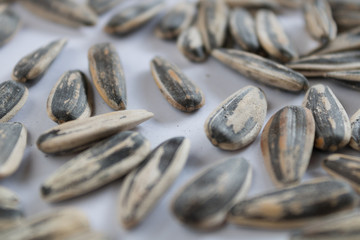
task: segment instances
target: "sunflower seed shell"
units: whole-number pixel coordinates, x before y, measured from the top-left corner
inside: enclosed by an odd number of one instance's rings
[[[87,3],[92,10],[93,10],[99,15],[103,14],[110,10],[119,4],[123,0],[88,0]]]
[[[279,3],[275,0],[225,0],[225,1],[230,7],[234,7],[253,8],[261,8],[276,9],[280,9],[281,7]]]
[[[358,151],[360,151],[360,108],[351,118],[350,120],[351,124],[351,128],[352,132],[350,143],[350,147]]]
[[[342,71],[328,72],[323,75],[323,77],[328,78],[329,78],[341,81],[347,81],[360,83],[360,70],[349,70],[347,71]]]
[[[201,34],[197,26],[193,26],[183,31],[178,38],[177,42],[177,46],[181,53],[189,60],[193,62],[203,62],[207,60],[208,56]]]
[[[337,25],[340,30],[350,30],[350,29],[358,27],[360,23],[359,9],[355,10],[343,10],[339,9],[341,10],[335,10],[333,14],[335,20]]]
[[[91,231],[86,231],[88,232],[84,232],[74,235],[73,235],[63,240],[110,240],[109,238],[100,233]]]
[[[0,232],[5,229],[8,228],[15,226],[21,222],[24,216],[23,212],[21,209],[20,204],[18,198],[15,193],[14,193],[8,189],[5,188],[0,186]]]
[[[357,0],[328,0],[329,3],[334,11],[338,10],[360,10],[360,2]]]
[[[10,9],[9,8],[6,4],[1,4],[0,2],[0,21],[1,25],[0,32],[0,47],[4,45],[10,41],[16,34],[22,26],[22,22],[19,16]]]

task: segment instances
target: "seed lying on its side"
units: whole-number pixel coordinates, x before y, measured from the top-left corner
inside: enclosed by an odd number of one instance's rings
[[[101,233],[91,231],[91,230],[84,232],[74,235],[68,237],[63,240],[110,240],[110,239]]]
[[[266,167],[274,183],[279,187],[284,187],[298,184],[301,180],[308,166],[312,152],[315,134],[315,124],[314,119],[310,110],[306,108],[298,106],[287,106],[280,110],[270,118],[263,131],[261,138],[261,148]]]
[[[134,227],[140,223],[149,213],[153,208],[161,197],[167,190],[175,180],[183,168],[187,160],[190,148],[190,141],[183,137],[175,137],[177,138],[172,138],[162,143],[148,155],[144,161],[126,177],[120,191],[119,198],[119,215],[123,226],[129,229]]]
[[[23,220],[21,223],[13,227],[0,232],[0,239],[12,239],[16,240],[33,239],[45,239],[60,240],[73,235],[81,232],[88,231],[90,227],[88,220],[84,214],[80,211],[76,209],[72,208],[67,208],[65,209],[61,209],[50,212],[39,214]]]
[[[21,84],[14,81],[9,80],[4,82],[0,84],[0,123],[9,121],[23,106],[25,103],[28,97],[28,89],[24,86]]]
[[[329,3],[333,11],[336,11],[337,9],[342,10],[360,10],[360,2],[357,0],[328,0]]]
[[[8,189],[5,188],[0,186],[0,232],[7,228],[9,228],[15,226],[21,222],[24,216],[23,212],[21,209],[19,201],[17,195]]]
[[[299,8],[303,6],[304,5],[304,1],[302,0],[275,0],[281,7],[290,8]]]
[[[342,71],[328,72],[323,74],[323,77],[328,78],[334,79],[340,81],[359,83],[360,83],[360,70],[349,70],[347,71]]]
[[[234,7],[253,8],[263,8],[276,9],[280,9],[281,7],[279,3],[275,0],[224,0],[230,7]]]
[[[360,23],[359,9],[355,10],[343,10],[339,9],[341,10],[336,10],[333,12],[333,16],[335,21],[337,25],[340,30],[350,30],[350,29],[358,27]]]
[[[115,47],[110,43],[102,43],[94,45],[90,48],[88,52],[89,66],[90,71],[94,84],[98,92],[103,99],[112,109],[117,110],[122,110],[126,109],[127,101],[126,85],[123,67],[122,67],[119,56],[117,52]]]
[[[71,153],[85,149],[91,145],[102,139],[117,133],[117,132],[131,129],[135,127],[139,124],[153,117],[153,113],[143,110],[125,110],[99,115],[83,119],[79,119],[64,123],[51,129],[44,133],[38,138],[37,143],[38,148],[44,153],[57,154]]]
[[[110,34],[114,34],[120,36],[128,34],[134,31],[147,23],[161,11],[165,8],[164,0],[150,0],[152,1],[147,1],[128,7],[112,17],[105,27],[104,31]]]
[[[9,8],[7,4],[1,4],[0,2],[0,21],[1,25],[0,32],[0,47],[4,45],[10,41],[15,35],[21,27],[22,26],[22,22],[19,16],[10,9]]]
[[[201,34],[197,26],[193,26],[183,31],[178,38],[177,42],[177,46],[181,53],[189,60],[195,62],[203,62],[207,60],[208,56]]]
[[[265,120],[267,109],[267,102],[264,94],[262,90],[256,87],[251,86],[247,86],[234,93],[220,104],[209,116],[206,121],[204,127],[206,135],[212,144],[224,150],[238,150],[248,145],[254,141],[258,135],[262,127]]]
[[[316,179],[291,188],[285,188],[264,194],[241,201],[234,206],[230,211],[228,217],[229,222],[244,226],[280,229],[285,229],[301,227],[323,218],[353,210],[358,205],[358,196],[349,185],[341,181],[325,179]]]
[[[245,76],[263,83],[267,85],[279,88],[285,90],[295,92],[306,90],[308,87],[308,81],[302,74],[298,73],[283,65],[270,60],[264,58],[254,54],[248,53],[244,51],[231,49],[232,50],[222,49],[216,49],[212,52],[212,56],[226,65],[237,71],[241,74]]]
[[[26,0],[21,2],[25,7],[36,15],[56,23],[72,27],[89,26],[94,26],[97,22],[97,15],[85,4],[81,4],[74,0]]]
[[[350,118],[351,126],[351,131],[352,131],[350,143],[350,147],[351,147],[356,150],[360,151],[360,109]]]
[[[351,137],[351,127],[349,118],[345,110],[330,88],[321,84],[313,86],[307,91],[302,105],[312,111],[315,121],[316,128],[315,139],[315,147],[322,150],[334,152],[348,144]]]
[[[189,226],[201,229],[212,229],[220,226],[225,222],[226,216],[230,208],[237,202],[244,198],[250,188],[252,177],[252,169],[245,158],[230,158],[216,163],[205,169],[193,178],[177,192],[173,199],[171,207],[172,211],[178,220]]]
[[[67,42],[67,39],[61,39],[52,42],[47,45],[40,48],[22,58],[16,65],[14,68],[12,75],[13,80],[21,82],[25,82],[29,80],[36,80],[42,77],[47,70],[62,50]]]
[[[92,9],[99,15],[100,15],[110,10],[120,3],[123,0],[87,0],[87,3],[91,9]]]
[[[151,69],[153,77],[160,91],[169,103],[174,107],[182,111],[187,112],[192,112],[202,107],[205,103],[205,98],[201,90],[185,76],[179,68],[173,64],[164,59],[160,57],[155,57],[151,62]]]

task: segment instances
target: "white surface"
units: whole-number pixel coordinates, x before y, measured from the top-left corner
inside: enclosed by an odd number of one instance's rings
[[[267,95],[269,105],[267,119],[285,105],[300,104],[305,93],[295,94],[285,92],[259,84],[245,78],[212,59],[203,64],[191,63],[178,52],[175,43],[157,39],[152,32],[157,20],[153,21],[144,28],[124,38],[117,38],[106,35],[101,29],[115,12],[124,7],[126,3],[101,17],[97,26],[75,30],[48,22],[34,16],[16,4],[15,11],[21,15],[25,25],[12,41],[0,49],[0,82],[9,80],[14,66],[24,55],[53,40],[62,37],[67,37],[69,42],[59,57],[40,81],[29,85],[29,97],[24,107],[11,121],[21,121],[28,129],[28,144],[21,167],[14,175],[1,181],[0,183],[16,192],[20,198],[27,216],[57,207],[73,206],[82,209],[87,214],[94,229],[103,232],[113,239],[249,239],[256,240],[287,239],[288,233],[284,231],[270,231],[237,227],[229,224],[219,230],[209,233],[197,232],[181,225],[170,213],[169,204],[175,192],[199,170],[214,162],[227,157],[239,155],[247,158],[254,170],[253,181],[249,197],[275,188],[264,167],[259,141],[260,135],[253,144],[241,151],[233,152],[222,151],[211,145],[204,133],[203,124],[208,115],[228,96],[244,86],[253,85],[261,87]],[[128,94],[128,109],[146,109],[154,113],[155,117],[136,129],[150,140],[153,148],[170,137],[186,135],[192,142],[191,151],[186,167],[174,184],[140,226],[131,231],[124,231],[117,220],[117,198],[121,184],[121,180],[115,182],[81,197],[58,204],[48,204],[41,199],[39,189],[41,183],[70,157],[62,157],[46,156],[36,148],[36,141],[39,135],[56,124],[49,119],[46,112],[46,103],[49,92],[63,72],[73,69],[80,69],[89,76],[88,68],[87,51],[90,46],[100,42],[111,42],[116,46],[125,70]],[[183,113],[175,109],[164,99],[151,76],[149,62],[156,55],[160,55],[178,65],[204,92],[207,101],[203,108],[192,114]],[[310,49],[316,45],[305,32],[301,14],[294,12],[289,12],[281,16],[281,21],[297,46],[303,52]],[[352,115],[359,107],[358,92],[330,82],[322,81],[330,86],[343,104],[348,113]],[[327,154],[315,150],[305,178],[327,175],[319,168],[320,162]],[[112,111],[95,92],[96,114]],[[359,155],[348,148],[342,151]],[[312,85],[321,81],[311,81]],[[168,1],[170,5],[177,1]]]

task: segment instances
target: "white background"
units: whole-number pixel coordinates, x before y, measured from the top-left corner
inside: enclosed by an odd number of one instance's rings
[[[153,30],[159,17],[140,30],[126,37],[121,38],[109,36],[101,30],[112,15],[133,1],[126,2],[105,15],[101,16],[96,27],[86,27],[79,29],[73,29],[45,21],[29,13],[19,5],[14,5],[15,11],[24,19],[24,26],[11,42],[0,49],[0,83],[10,79],[13,68],[20,58],[38,48],[58,38],[66,37],[70,40],[64,50],[41,80],[29,85],[29,97],[25,105],[11,121],[23,122],[28,131],[28,142],[22,164],[17,172],[0,183],[16,192],[21,200],[26,215],[30,216],[53,208],[73,206],[83,210],[89,218],[93,228],[106,234],[113,239],[250,239],[254,240],[287,239],[288,231],[271,231],[239,227],[229,224],[219,230],[205,233],[192,230],[180,224],[169,211],[169,204],[175,192],[199,170],[218,160],[232,156],[242,156],[248,159],[254,170],[253,183],[248,196],[252,196],[275,188],[264,167],[258,136],[255,142],[243,150],[235,152],[226,152],[213,147],[206,137],[203,127],[206,118],[224,99],[239,89],[250,84],[261,87],[266,94],[269,105],[267,119],[285,105],[300,105],[305,93],[295,94],[282,91],[262,85],[245,78],[211,58],[205,63],[191,63],[179,53],[174,42],[157,39],[153,34]],[[39,135],[56,124],[49,119],[46,112],[46,103],[49,92],[63,72],[79,68],[89,77],[87,54],[89,47],[99,42],[111,42],[116,46],[124,67],[127,84],[128,98],[128,109],[147,109],[155,114],[154,118],[135,128],[150,140],[153,148],[170,137],[185,136],[191,140],[191,152],[184,170],[173,185],[141,225],[130,231],[123,230],[117,218],[117,198],[121,184],[121,179],[88,194],[59,204],[48,204],[41,199],[39,189],[42,182],[72,156],[60,157],[48,156],[39,151],[36,146],[36,141]],[[183,113],[173,108],[163,97],[155,84],[150,72],[150,60],[156,55],[162,56],[179,66],[204,92],[206,99],[205,107],[191,114]],[[290,11],[281,13],[280,20],[299,51],[304,53],[318,45],[306,33],[301,13]],[[350,117],[359,107],[358,92],[325,80],[317,81],[311,80],[311,85],[321,82],[329,85],[342,103]],[[308,171],[304,179],[326,175],[320,168],[320,162],[327,154],[315,150]],[[96,107],[95,115],[112,111],[99,96],[94,87]],[[359,154],[347,147],[343,152]],[[168,0],[168,7],[178,1]]]

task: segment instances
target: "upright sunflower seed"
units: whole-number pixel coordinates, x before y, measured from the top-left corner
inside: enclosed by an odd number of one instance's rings
[[[202,107],[205,103],[205,98],[201,90],[185,76],[179,68],[173,64],[164,59],[160,57],[155,57],[151,62],[151,69],[153,77],[160,91],[169,103],[174,107],[182,111],[187,112],[192,112]]]
[[[244,51],[231,49],[232,50],[221,49],[217,49],[212,52],[212,56],[221,62],[228,66],[237,71],[241,74],[245,76],[270,86],[293,92],[297,92],[305,90],[308,88],[308,81],[302,74],[298,73],[283,65],[270,60],[264,58],[254,54],[248,53]]]
[[[352,131],[350,143],[350,147],[351,147],[356,150],[360,151],[360,109],[350,118],[351,126],[351,131]]]
[[[51,42],[47,45],[40,48],[22,58],[16,65],[14,68],[12,76],[13,80],[21,82],[25,82],[29,80],[36,80],[42,77],[45,72],[47,71],[50,66],[60,53],[64,47],[67,42],[67,39],[62,39]]]
[[[91,9],[92,9],[99,15],[103,14],[110,10],[120,3],[123,0],[87,0],[87,3]]]
[[[90,85],[85,74],[78,70],[72,70],[64,73],[60,78],[51,91],[47,101],[47,112],[50,118],[54,121],[58,123],[62,123],[73,120],[78,119],[86,118],[91,116],[92,110],[93,101],[92,96]]]
[[[214,164],[202,171],[194,177],[176,193],[173,199],[171,207],[172,211],[178,220],[189,226],[201,229],[212,229],[220,226],[225,222],[226,216],[230,208],[237,202],[244,198],[250,188],[252,177],[252,169],[246,159],[237,157],[224,160]]]
[[[267,109],[267,102],[264,94],[262,90],[256,87],[251,86],[247,86],[234,93],[220,104],[209,116],[206,121],[204,127],[206,135],[213,145],[225,150],[238,150],[248,145],[254,141],[258,135],[262,127],[265,120]]]
[[[234,206],[230,211],[228,217],[229,222],[244,226],[280,229],[285,229],[301,227],[324,218],[353,210],[358,205],[358,197],[351,187],[344,182],[335,180],[323,179],[316,179],[291,188],[285,188],[267,193],[241,201]]]
[[[183,31],[178,38],[177,42],[177,46],[181,53],[189,60],[193,62],[202,62],[206,61],[208,57],[208,53],[206,51],[205,45],[198,27],[194,25]]]
[[[298,184],[301,180],[308,166],[312,152],[315,134],[315,124],[314,119],[310,110],[306,108],[298,106],[288,106],[283,108],[270,118],[263,131],[261,138],[261,148],[266,167],[274,183],[279,187],[283,187]]]
[[[302,105],[312,111],[315,121],[316,128],[315,139],[315,147],[321,150],[334,152],[348,144],[351,137],[351,127],[349,118],[345,110],[330,88],[321,84],[313,86],[307,91]]]
[[[83,119],[79,119],[64,123],[53,128],[44,133],[38,138],[37,143],[38,148],[45,153],[54,154],[61,154],[75,152],[85,149],[100,140],[115,134],[120,131],[123,131],[131,129],[135,127],[139,124],[153,117],[153,113],[143,110],[123,110],[125,111],[120,111],[103,114],[88,118]]]
[[[4,45],[10,41],[15,35],[21,27],[22,26],[22,22],[19,16],[11,10],[7,4],[4,4],[0,3],[0,26],[1,24],[0,33],[0,47]]]
[[[127,101],[126,85],[123,67],[122,67],[119,56],[117,52],[115,47],[110,43],[102,43],[94,45],[90,48],[88,52],[89,66],[90,71],[94,84],[98,92],[103,99],[112,109],[117,110],[122,110],[126,109]]]
[[[119,213],[120,219],[124,227],[128,228],[132,228],[139,224],[150,212],[162,196],[172,184],[180,173],[184,166],[188,157],[190,146],[190,141],[183,137],[175,137],[164,142],[151,152],[141,164],[126,177],[120,191],[119,198]]]
[[[26,101],[28,96],[28,92],[27,88],[23,85],[17,82],[9,80],[9,81],[2,82],[0,85],[0,123],[9,121],[18,111],[22,108]]]
[[[117,14],[112,17],[105,27],[104,31],[110,34],[118,35],[120,36],[128,34],[134,31],[144,25],[157,15],[161,11],[163,10],[165,5],[163,0],[152,0],[141,3],[136,4],[125,9],[121,11]]]
[[[3,187],[0,187],[0,232],[4,230],[5,229],[15,226],[21,222],[24,216],[23,212],[21,209],[20,204],[18,198],[15,193]]]

